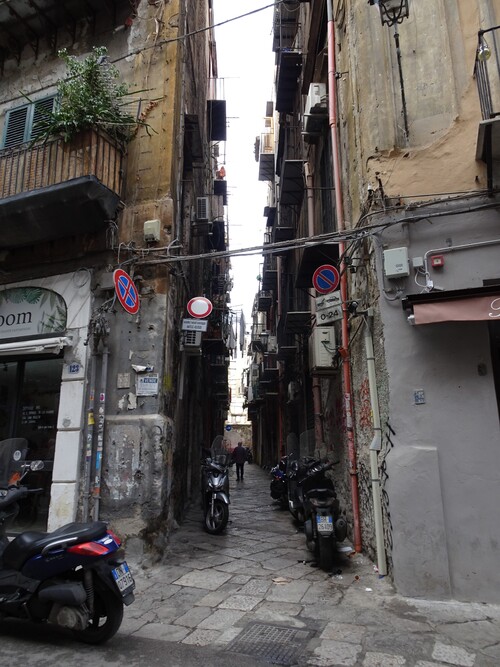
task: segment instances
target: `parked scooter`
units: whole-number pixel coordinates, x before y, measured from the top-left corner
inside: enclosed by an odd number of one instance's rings
[[[306,479],[310,468],[318,461],[312,457],[303,457],[300,459],[295,458],[293,454],[289,454],[286,473],[287,481],[288,503],[289,510],[295,520],[302,524],[305,522],[305,509],[303,503],[303,496],[301,486],[302,482]]]
[[[43,461],[25,461],[28,444],[24,438],[13,438],[0,442],[0,618],[11,617],[49,623],[70,630],[76,639],[89,644],[98,644],[108,640],[119,630],[123,616],[123,606],[133,603],[135,584],[118,539],[101,520],[88,523],[70,523],[50,533],[30,531],[19,534],[10,542],[6,535],[6,525],[15,518],[19,510],[18,502],[30,494],[39,493],[43,489],[31,489],[21,483],[29,472],[43,469]]]
[[[220,534],[228,524],[230,499],[229,492],[229,472],[230,458],[229,453],[221,447],[222,437],[218,436],[212,445],[211,456],[202,460],[201,490],[205,530],[211,534]]]
[[[282,509],[286,509],[288,506],[288,481],[287,474],[288,456],[282,456],[278,464],[271,469],[270,474],[272,479],[270,485],[270,494],[272,498],[278,501]]]
[[[309,467],[307,473],[299,486],[299,494],[301,498],[305,518],[304,525],[307,547],[315,554],[322,569],[328,571],[333,567],[337,543],[343,541],[347,534],[347,524],[345,519],[341,516],[340,505],[332,480],[325,473],[336,464],[318,461]]]

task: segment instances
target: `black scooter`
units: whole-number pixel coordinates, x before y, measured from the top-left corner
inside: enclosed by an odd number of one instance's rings
[[[270,488],[270,494],[273,499],[278,501],[281,508],[285,510],[288,506],[288,483],[287,474],[288,456],[282,456],[279,463],[270,470],[271,479]]]
[[[347,534],[347,524],[345,518],[341,515],[340,504],[336,494],[333,482],[325,473],[336,464],[318,461],[308,467],[307,473],[299,485],[298,494],[301,500],[304,513],[304,530],[308,549],[313,552],[318,559],[319,565],[323,570],[328,571],[332,569],[337,549],[337,543],[343,541]]]
[[[123,606],[133,603],[135,584],[120,545],[120,541],[102,521],[87,523],[70,523],[52,532],[23,532],[10,541],[6,534],[6,525],[15,518],[19,510],[19,502],[30,494],[39,493],[43,489],[31,489],[21,483],[29,472],[43,469],[43,461],[26,462],[27,441],[21,438],[13,438],[0,442],[0,618],[11,617],[49,623],[61,628],[69,629],[78,640],[91,644],[101,643],[112,637],[119,629],[123,616]]]
[[[211,451],[211,456],[203,459],[201,469],[201,481],[202,503],[205,530],[211,534],[220,534],[228,524],[230,499],[229,492],[229,472],[230,458],[227,451],[213,444]]]

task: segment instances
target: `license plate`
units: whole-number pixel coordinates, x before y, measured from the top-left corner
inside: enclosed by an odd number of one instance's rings
[[[125,595],[126,594],[135,588],[135,583],[131,573],[128,566],[126,562],[124,562],[117,567],[112,570],[112,574],[116,584],[120,592]]]
[[[333,532],[333,520],[331,516],[323,516],[317,515],[317,527],[319,532],[324,533],[329,533]]]

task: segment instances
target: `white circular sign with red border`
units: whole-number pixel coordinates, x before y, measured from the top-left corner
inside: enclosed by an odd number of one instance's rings
[[[194,297],[188,302],[187,307],[188,312],[192,317],[197,318],[204,318],[208,316],[212,312],[213,306],[211,302],[207,298],[203,297]]]

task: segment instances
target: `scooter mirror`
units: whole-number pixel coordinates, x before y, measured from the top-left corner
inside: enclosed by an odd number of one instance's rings
[[[43,470],[44,468],[44,462],[41,460],[34,460],[30,462],[30,470],[32,471],[36,471]]]

